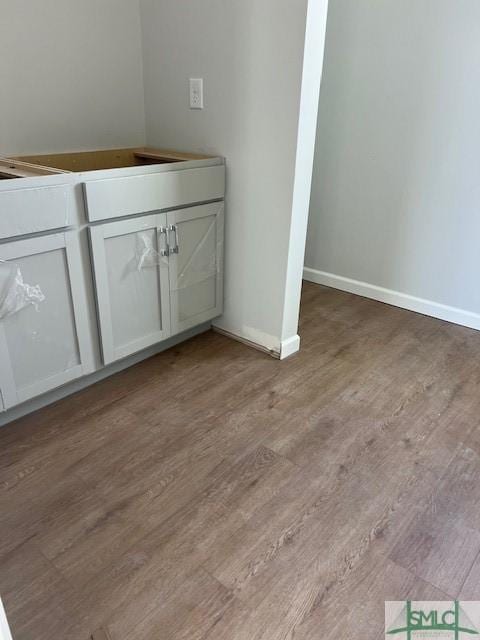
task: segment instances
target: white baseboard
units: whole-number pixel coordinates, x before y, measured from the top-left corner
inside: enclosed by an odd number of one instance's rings
[[[253,340],[239,333],[216,326],[212,326],[213,330],[218,333],[243,344],[247,346],[263,352],[275,358],[280,359],[280,348],[267,346],[274,341],[270,340],[265,344]]]
[[[298,334],[280,342],[278,347],[274,347],[266,346],[279,341],[272,338],[268,340],[266,344],[247,338],[243,335],[216,326],[212,326],[213,330],[219,333],[244,344],[250,347],[268,354],[274,358],[282,360],[296,353],[300,348],[300,338]]]
[[[281,342],[280,357],[280,361],[294,354],[299,351],[300,347],[300,337],[297,333],[297,335],[291,337]]]
[[[375,300],[422,314],[474,329],[480,330],[480,314],[413,296],[367,283],[306,267],[305,266],[303,274],[305,280],[337,289]]]
[[[220,324],[214,323],[212,328],[219,333],[253,348],[269,354],[274,358],[282,360],[299,351],[300,345],[300,338],[297,334],[281,341],[278,337],[263,332],[248,326],[244,326],[240,328],[234,327],[226,327]]]

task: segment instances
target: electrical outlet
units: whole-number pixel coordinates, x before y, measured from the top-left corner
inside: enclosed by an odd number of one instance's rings
[[[190,109],[204,109],[203,88],[203,78],[190,78],[189,84],[190,88]]]

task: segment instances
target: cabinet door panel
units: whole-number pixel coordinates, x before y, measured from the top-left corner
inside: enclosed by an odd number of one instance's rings
[[[135,256],[137,242],[135,232],[105,239],[105,251],[110,297],[113,338],[114,344],[127,344],[133,342],[141,336],[157,333],[162,324],[161,315],[161,305],[159,304],[160,278],[158,269],[138,269],[134,258],[130,261],[125,262],[125,256]],[[156,232],[155,228],[143,232],[154,246],[156,245]],[[132,309],[132,313],[124,313],[127,308]]]
[[[49,252],[20,258],[15,262],[20,266],[25,282],[39,282],[46,299],[36,309],[32,304],[20,312],[4,319],[4,331],[9,345],[14,375],[17,385],[21,388],[32,385],[41,378],[53,376],[59,371],[64,371],[80,365],[80,359],[65,251],[60,249]],[[51,276],[56,273],[55,281]]]
[[[172,333],[178,333],[222,314],[223,295],[223,203],[213,203],[167,213],[167,220],[170,230],[170,292]]]
[[[169,336],[168,258],[160,258],[160,233],[166,222],[166,216],[160,214],[136,219],[105,224],[90,228],[90,233],[97,294],[97,304],[100,323],[103,358],[106,364],[127,356],[162,340]]]
[[[0,383],[5,409],[68,382],[87,373],[85,311],[77,295],[77,280],[81,266],[77,245],[67,233],[9,243],[0,245],[0,258],[18,263],[25,283],[39,285],[46,299],[36,307],[31,305],[10,316],[0,320],[0,350],[4,356],[0,369]],[[72,271],[76,272],[72,279]]]

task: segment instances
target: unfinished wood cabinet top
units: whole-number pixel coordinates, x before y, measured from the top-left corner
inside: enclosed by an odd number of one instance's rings
[[[63,170],[50,167],[46,167],[31,163],[21,161],[11,158],[4,158],[0,157],[0,179],[19,178],[35,177],[47,175],[59,174],[66,173]]]
[[[137,148],[116,149],[44,155],[24,156],[14,158],[13,162],[21,163],[40,168],[46,173],[53,172],[80,172],[158,164],[172,163],[189,161],[211,159],[211,156],[168,150],[163,150],[145,147]]]

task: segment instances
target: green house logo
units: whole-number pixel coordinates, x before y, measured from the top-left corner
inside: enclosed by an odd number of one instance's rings
[[[480,602],[463,602],[459,601],[447,602],[421,602],[406,601],[402,602],[385,602],[385,638],[393,640],[419,640],[423,638],[431,640],[442,639],[459,640],[469,638],[480,638]]]

